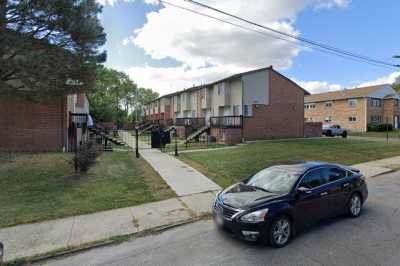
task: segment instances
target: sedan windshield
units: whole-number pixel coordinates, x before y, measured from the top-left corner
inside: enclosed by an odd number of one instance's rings
[[[251,177],[246,183],[246,185],[256,187],[269,192],[281,194],[285,194],[289,192],[302,172],[298,167],[294,168],[294,167],[287,166],[283,167],[275,166],[262,170]]]

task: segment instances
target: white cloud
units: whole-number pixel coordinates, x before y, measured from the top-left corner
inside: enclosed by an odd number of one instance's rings
[[[130,42],[130,39],[128,38],[126,38],[122,40],[122,44],[123,46],[127,46]]]
[[[324,81],[294,81],[298,84],[312,94],[339,90],[343,88],[340,84],[335,84]]]
[[[171,92],[186,84],[190,84],[208,80],[212,77],[220,77],[246,70],[272,65],[279,70],[291,68],[294,59],[302,49],[298,45],[248,31],[166,5],[160,7],[159,11],[147,13],[147,21],[142,28],[134,30],[133,35],[124,39],[123,44],[127,45],[131,43],[141,48],[154,59],[172,58],[181,63],[182,67],[170,68],[132,67],[128,71],[140,85],[151,87],[160,92]],[[308,6],[312,6],[320,8],[346,7],[350,0],[284,0],[276,1],[252,0],[250,5],[247,0],[203,0],[202,2],[259,23],[290,34],[298,36],[300,32],[294,28],[294,23],[299,12]],[[173,3],[215,16],[222,17],[219,15],[191,5],[183,0],[169,0]],[[157,4],[158,0],[144,0],[149,4]],[[155,73],[145,73],[150,70]]]
[[[147,66],[143,67],[132,67],[124,71],[137,83],[142,86],[154,89],[162,95],[194,86],[211,82],[228,76],[233,70],[228,67],[219,67],[191,68],[185,64],[184,66],[172,67],[167,67],[163,68]]]
[[[380,77],[375,80],[361,83],[357,87],[371,86],[375,85],[386,84],[400,83],[400,72],[394,72],[386,76]]]
[[[341,8],[345,8],[350,4],[351,0],[333,0],[331,1],[317,0],[316,8],[333,8],[331,7],[337,6]]]
[[[397,83],[400,84],[400,72],[393,72],[386,76],[380,77],[375,80],[363,82],[355,86],[344,86],[340,84],[336,84],[323,81],[299,81],[294,79],[295,82],[308,91],[313,94],[316,93],[320,93],[339,90],[346,88],[350,88],[370,86],[376,85]]]

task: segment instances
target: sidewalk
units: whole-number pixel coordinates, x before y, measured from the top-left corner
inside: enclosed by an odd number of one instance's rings
[[[380,160],[363,163],[355,165],[353,165],[353,167],[358,169],[368,178],[369,178],[386,173],[392,172],[395,169],[399,169],[400,167],[400,156],[396,156],[398,157],[394,157]]]
[[[210,191],[220,190],[222,188],[198,171],[183,162],[168,154],[164,153],[157,149],[152,149],[147,145],[139,141],[139,147],[141,156],[152,166],[178,196],[182,196],[200,193]],[[124,141],[133,148],[135,148],[134,138],[128,132],[121,132],[120,134]]]
[[[0,240],[4,245],[4,260],[9,261],[18,258],[27,257],[50,252],[60,249],[75,247],[85,244],[108,239],[112,237],[129,235],[157,228],[173,225],[194,219],[210,213],[212,204],[215,197],[215,192],[208,192],[182,197],[174,198],[158,202],[150,203],[138,206],[124,208],[48,221],[0,229]]]
[[[374,137],[355,136],[348,136],[349,139],[356,140],[370,141],[379,142],[387,142],[387,140],[386,138]],[[399,138],[395,138],[391,137],[389,139],[389,143],[399,143],[400,141],[400,139]]]

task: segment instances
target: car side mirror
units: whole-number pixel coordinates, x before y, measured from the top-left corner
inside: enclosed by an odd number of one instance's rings
[[[298,187],[297,191],[301,193],[302,194],[309,194],[311,193],[311,189],[307,188],[303,186],[299,187]]]

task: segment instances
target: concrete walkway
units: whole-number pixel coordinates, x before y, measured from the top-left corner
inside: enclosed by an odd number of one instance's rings
[[[358,169],[368,178],[374,177],[379,175],[393,171],[395,169],[400,169],[400,156],[396,156],[398,157],[395,157],[379,160],[353,165],[353,167]]]
[[[387,140],[386,138],[374,137],[355,136],[348,136],[349,139],[356,140],[370,141],[377,142],[387,142]],[[389,143],[399,143],[400,141],[400,139],[398,138],[393,137],[389,137]]]
[[[152,166],[178,196],[182,196],[200,193],[210,191],[220,190],[222,188],[195,169],[191,167],[183,162],[168,154],[164,153],[157,149],[152,149],[147,145],[139,141],[139,147],[141,156]],[[130,134],[126,132],[119,132],[125,143],[126,143],[135,149],[134,137]]]
[[[4,245],[4,260],[9,261],[18,258],[27,257],[69,247],[74,247],[85,244],[108,239],[112,237],[127,235],[184,222],[209,213],[215,196],[215,192],[209,192],[205,193],[197,194],[137,206],[118,209],[48,221],[0,229],[0,240]]]

